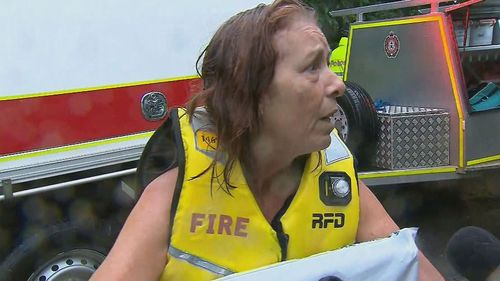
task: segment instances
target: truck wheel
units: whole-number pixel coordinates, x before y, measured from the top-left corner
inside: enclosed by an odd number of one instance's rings
[[[71,223],[58,224],[47,228],[27,239],[9,255],[0,267],[0,274],[6,281],[13,280],[43,281],[48,280],[52,281],[65,280],[88,280],[102,262],[113,244],[118,232],[112,223],[102,227],[98,226],[89,226],[75,225]]]
[[[380,125],[375,107],[371,98],[367,92],[360,86],[355,83],[346,81],[346,90],[343,96],[337,98],[339,110],[333,118],[335,124],[340,136],[344,141],[354,155],[358,162],[358,166],[365,167],[371,164],[374,156],[379,132]]]

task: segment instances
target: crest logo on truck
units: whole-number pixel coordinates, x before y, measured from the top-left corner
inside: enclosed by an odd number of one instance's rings
[[[145,119],[149,121],[155,121],[160,120],[164,118],[167,112],[167,101],[164,95],[160,92],[150,92],[145,94],[142,98],[141,103],[142,112]]]
[[[399,52],[400,46],[400,42],[398,37],[395,33],[391,31],[387,37],[385,38],[384,43],[385,52],[388,58],[396,58]]]

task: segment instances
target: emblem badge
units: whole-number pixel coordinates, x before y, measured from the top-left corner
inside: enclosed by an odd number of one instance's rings
[[[400,46],[400,42],[398,37],[395,33],[391,31],[387,37],[385,39],[384,44],[385,52],[388,58],[396,58],[399,52]]]
[[[214,133],[206,131],[198,130],[196,133],[196,146],[198,150],[203,151],[210,151],[215,152],[218,144],[218,141],[216,136]]]
[[[155,121],[163,119],[167,113],[167,102],[165,96],[160,92],[149,92],[144,95],[141,100],[141,106],[143,115],[146,120],[151,121]]]

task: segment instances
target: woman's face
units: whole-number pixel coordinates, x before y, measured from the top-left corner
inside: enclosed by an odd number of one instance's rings
[[[278,54],[274,76],[269,88],[262,98],[261,133],[270,136],[290,152],[299,155],[313,152],[326,148],[330,143],[329,135],[334,128],[334,124],[329,119],[337,110],[336,97],[344,93],[345,87],[342,81],[328,68],[329,48],[325,37],[316,24],[311,21],[305,19],[296,21],[286,28],[276,33],[273,43]]]

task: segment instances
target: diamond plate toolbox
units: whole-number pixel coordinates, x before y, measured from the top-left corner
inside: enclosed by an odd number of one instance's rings
[[[375,161],[376,167],[391,169],[403,169],[429,167],[443,166],[449,164],[449,114],[446,110],[440,109],[405,106],[385,106],[377,111],[379,120],[381,124],[380,131],[380,136],[377,146]]]

